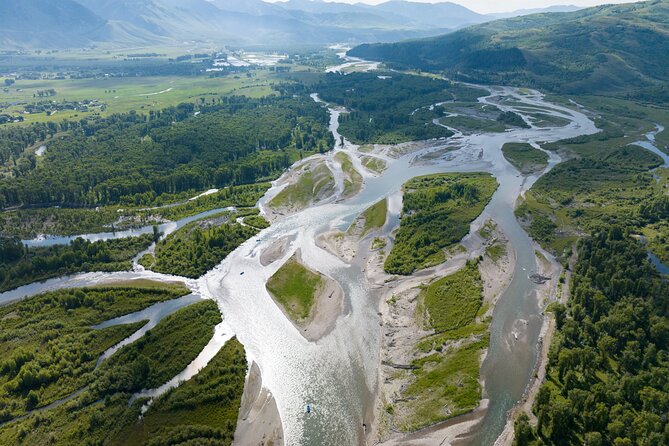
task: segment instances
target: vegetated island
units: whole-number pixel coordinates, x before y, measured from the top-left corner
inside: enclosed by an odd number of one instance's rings
[[[414,178],[405,183],[403,207],[400,226],[392,249],[385,261],[384,268],[387,273],[409,275],[416,270],[443,263],[446,259],[446,250],[458,242],[469,233],[471,222],[479,216],[492,197],[499,183],[491,175],[482,173],[454,173],[432,175]]]
[[[285,262],[268,281],[266,285],[268,291],[287,316],[306,339],[313,341],[317,340],[332,329],[340,312],[343,301],[343,292],[338,283],[331,279],[307,268],[301,261],[300,253],[298,252]]]
[[[236,340],[229,341],[197,376],[157,398],[144,414],[139,425],[137,420],[147,400],[141,398],[128,405],[132,393],[160,386],[183,370],[202,350],[214,334],[214,326],[222,320],[217,306],[212,300],[192,304],[166,317],[137,341],[125,346],[96,368],[96,362],[103,351],[139,329],[145,322],[95,329],[92,325],[189,293],[185,287],[147,282],[134,282],[126,286],[98,287],[51,292],[0,308],[2,320],[0,350],[13,352],[1,363],[0,374],[4,395],[0,394],[0,441],[2,445],[32,444],[81,444],[86,442],[135,445],[172,444],[176,441],[215,442],[219,444],[232,444],[247,368],[244,350]],[[50,403],[55,403],[48,411],[33,411]]]

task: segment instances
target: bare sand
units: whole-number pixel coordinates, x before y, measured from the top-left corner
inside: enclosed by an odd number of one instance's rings
[[[382,323],[381,359],[384,363],[379,370],[379,389],[376,402],[376,416],[368,431],[367,440],[369,444],[375,443],[393,445],[430,445],[451,444],[460,436],[466,434],[482,419],[487,407],[487,400],[482,400],[480,406],[470,413],[410,434],[394,431],[392,418],[398,414],[389,415],[385,410],[387,404],[400,397],[401,393],[411,378],[410,374],[398,373],[397,366],[409,364],[415,357],[416,345],[420,339],[432,333],[423,328],[415,315],[420,286],[438,278],[454,273],[463,267],[467,260],[483,255],[485,259],[479,264],[484,285],[484,300],[489,306],[484,318],[491,314],[497,301],[510,283],[513,276],[515,264],[515,251],[502,233],[494,229],[490,238],[485,241],[477,232],[470,235],[466,252],[455,252],[445,263],[429,269],[420,271],[408,277],[390,276],[383,271],[384,255],[380,252],[370,253],[366,269],[371,288],[377,289],[380,295],[380,312]],[[506,253],[495,261],[485,254],[487,247],[497,243],[506,246]]]
[[[282,258],[287,251],[291,241],[290,237],[286,236],[274,241],[274,243],[262,252],[260,258],[260,262],[262,266],[267,266]]]
[[[252,362],[246,381],[233,442],[233,446],[284,446],[282,425],[275,401],[271,394],[262,387],[262,380],[260,370],[256,364]]]
[[[356,256],[358,251],[359,238],[348,233],[337,230],[333,230],[320,235],[316,239],[316,243],[318,247],[325,250],[338,257],[346,263],[351,263]]]
[[[302,334],[306,339],[312,342],[316,342],[334,329],[337,319],[341,315],[343,307],[344,295],[343,291],[339,284],[334,280],[325,276],[325,285],[319,292],[316,297],[309,319],[303,324],[298,324]]]
[[[313,305],[309,317],[305,320],[297,321],[293,320],[281,305],[269,291],[269,293],[284,313],[286,317],[300,332],[304,338],[311,342],[316,342],[329,333],[334,329],[337,319],[343,312],[344,293],[340,285],[333,279],[309,268],[302,262],[300,250],[297,250],[294,256],[294,260],[298,261],[301,265],[319,275],[323,278],[323,284],[316,292]]]

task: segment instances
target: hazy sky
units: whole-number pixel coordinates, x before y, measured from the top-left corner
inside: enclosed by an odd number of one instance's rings
[[[588,0],[491,0],[449,0],[465,6],[468,8],[481,13],[500,12],[507,12],[519,9],[538,8],[554,5],[565,5],[592,6],[601,4],[622,3],[629,3],[634,0],[610,0],[606,1]],[[382,3],[388,0],[336,0],[337,2],[348,3],[361,3],[375,4]],[[420,1],[434,3],[440,2],[440,0],[410,0],[413,1]],[[264,0],[272,2],[281,0]]]

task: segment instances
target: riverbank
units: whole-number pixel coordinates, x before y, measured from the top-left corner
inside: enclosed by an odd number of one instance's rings
[[[300,248],[295,253],[279,270],[291,262],[303,269],[305,273],[319,280],[314,289],[304,289],[299,291],[313,293],[313,296],[307,296],[310,305],[306,310],[307,317],[302,318],[298,315],[300,311],[296,312],[295,305],[286,300],[287,296],[277,295],[270,288],[271,278],[267,286],[270,295],[286,317],[308,342],[316,342],[333,330],[337,320],[343,309],[344,293],[340,285],[331,278],[306,266],[303,261]],[[292,292],[293,285],[289,284]]]
[[[546,308],[550,303],[558,301],[564,303],[569,295],[570,271],[564,271],[561,265],[548,253],[536,243],[534,243],[538,278],[540,282],[536,292],[539,303],[542,309],[542,323],[537,346],[537,358],[530,382],[529,381],[522,397],[518,402],[507,414],[507,418],[504,429],[495,442],[494,446],[512,446],[515,434],[514,423],[517,417],[522,413],[527,414],[532,425],[536,425],[537,419],[532,410],[538,392],[546,377],[546,372],[548,361],[548,352],[556,330],[555,319],[552,313],[546,313]]]
[[[482,321],[489,320],[499,298],[508,286],[513,276],[515,264],[515,253],[509,241],[494,224],[488,223],[485,231],[473,231],[463,243],[467,243],[467,249],[455,253],[444,263],[428,270],[423,270],[406,277],[390,276],[383,271],[384,252],[379,251],[372,253],[367,264],[367,274],[371,289],[376,288],[379,299],[379,310],[382,321],[382,340],[381,351],[382,365],[379,369],[379,385],[375,405],[376,417],[368,432],[367,441],[391,445],[407,444],[418,445],[449,444],[472,430],[485,414],[489,402],[482,397],[478,407],[467,413],[414,432],[400,432],[393,420],[402,417],[393,401],[401,401],[403,392],[415,378],[410,373],[404,373],[417,358],[417,347],[422,340],[433,334],[433,330],[426,327],[417,316],[417,308],[421,303],[419,297],[424,286],[433,281],[460,271],[468,260],[483,258],[478,264],[483,286],[483,309],[478,320]],[[453,340],[453,346],[461,345],[466,339]],[[481,381],[481,386],[485,395],[485,383]],[[480,358],[480,364],[485,356],[485,351]]]
[[[253,362],[249,370],[246,380],[236,430],[234,436],[233,446],[284,446],[282,423],[274,398],[268,390],[263,388],[261,372],[257,364]]]

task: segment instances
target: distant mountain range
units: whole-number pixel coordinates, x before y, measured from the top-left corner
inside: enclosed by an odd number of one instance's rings
[[[477,82],[532,86],[565,93],[632,95],[640,99],[657,102],[660,96],[669,99],[669,0],[655,0],[647,2],[618,5],[607,5],[565,13],[539,14],[495,21],[462,29],[442,36],[390,44],[364,44],[349,51],[351,55],[385,62],[399,68],[408,68],[444,72],[450,77]]]
[[[377,5],[335,3],[318,0],[291,0],[279,3],[269,3],[259,0],[4,0],[0,17],[0,49],[65,48],[99,45],[130,46],[157,45],[195,41],[237,45],[250,44],[263,44],[267,45],[384,42],[438,35],[470,25],[483,23],[498,17],[498,15],[481,15],[454,3],[421,3],[402,0],[393,0]],[[525,14],[529,11],[520,11],[509,15]]]

